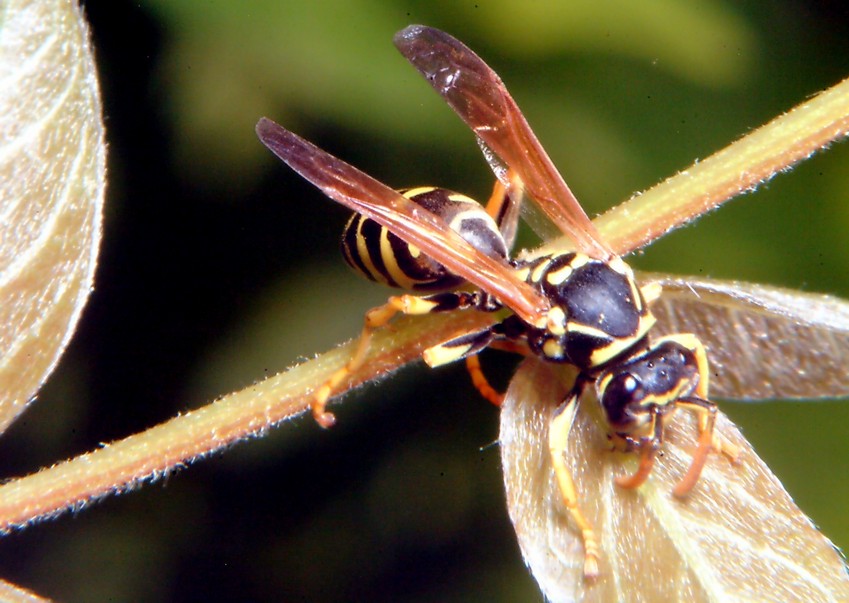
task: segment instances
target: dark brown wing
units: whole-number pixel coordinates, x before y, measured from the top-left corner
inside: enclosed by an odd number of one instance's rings
[[[524,182],[527,191],[537,202],[544,212],[577,246],[578,250],[598,259],[607,259],[614,254],[599,234],[541,145],[498,75],[468,47],[445,32],[420,25],[412,25],[396,34],[394,41],[401,53],[411,62],[481,140],[505,162],[508,167],[516,171]]]
[[[710,394],[719,398],[745,400],[837,398],[849,395],[849,302],[834,297],[748,283],[655,274],[639,274],[640,281],[657,282],[663,285],[663,295],[651,307],[657,319],[656,333],[694,332],[706,346],[711,366]]]
[[[514,270],[506,263],[481,253],[453,231],[438,217],[358,169],[327,153],[267,118],[261,118],[256,128],[260,140],[277,156],[332,199],[380,224],[456,274],[495,296],[524,320],[532,324],[541,324],[549,307],[547,300],[528,284],[516,277]]]

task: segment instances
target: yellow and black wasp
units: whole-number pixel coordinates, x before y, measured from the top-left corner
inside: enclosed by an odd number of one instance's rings
[[[470,49],[444,31],[413,25],[396,34],[395,45],[475,133],[499,180],[486,208],[459,194],[432,186],[396,191],[263,117],[256,127],[261,141],[276,155],[331,198],[356,212],[342,237],[346,261],[370,279],[428,294],[395,296],[366,315],[366,325],[352,361],[316,392],[312,408],[316,420],[325,427],[334,422],[324,405],[342,380],[364,360],[372,331],[388,323],[398,313],[415,315],[458,310],[507,313],[491,326],[461,334],[425,351],[424,358],[431,367],[471,357],[490,345],[504,347],[555,364],[568,364],[578,369],[575,381],[547,425],[548,448],[559,494],[582,538],[584,577],[598,576],[601,553],[599,535],[585,514],[564,455],[581,396],[591,388],[614,448],[638,455],[639,463],[635,473],[615,478],[620,488],[635,489],[647,480],[664,441],[664,432],[677,408],[694,412],[699,433],[689,466],[672,492],[682,498],[695,486],[711,450],[735,459],[737,447],[719,436],[715,429],[717,409],[708,397],[709,367],[705,346],[695,333],[652,334],[656,319],[651,308],[664,291],[662,282],[638,283],[630,267],[604,241],[560,175],[497,74]],[[515,234],[519,203],[526,193],[573,244],[574,250],[511,258],[508,253]],[[495,402],[498,398],[472,363],[472,372],[482,392]],[[477,289],[457,291],[456,286],[471,284]]]

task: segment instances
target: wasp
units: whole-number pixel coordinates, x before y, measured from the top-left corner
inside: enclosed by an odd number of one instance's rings
[[[587,518],[564,455],[580,401],[588,391],[596,401],[613,447],[638,457],[637,471],[616,477],[616,484],[623,489],[637,489],[649,478],[664,441],[664,434],[677,410],[687,410],[696,417],[697,435],[692,458],[672,494],[683,499],[696,485],[708,457],[713,451],[735,461],[738,447],[720,437],[716,427],[717,408],[709,396],[710,367],[705,345],[695,333],[652,334],[657,320],[651,309],[664,292],[661,281],[639,284],[630,266],[605,242],[561,176],[498,75],[467,46],[443,31],[415,24],[396,34],[395,44],[474,133],[499,181],[486,207],[458,193],[429,186],[396,191],[264,117],[257,125],[258,138],[278,157],[331,198],[357,213],[346,227],[342,246],[347,263],[372,280],[424,293],[398,295],[366,313],[365,326],[352,360],[317,391],[311,408],[318,423],[329,427],[334,421],[325,404],[344,378],[364,362],[372,333],[398,314],[417,315],[454,311],[493,312],[499,319],[482,329],[461,333],[425,351],[422,357],[430,367],[471,358],[487,347],[503,347],[554,365],[570,365],[578,371],[572,387],[558,405],[547,425],[548,453],[559,495],[582,539],[584,578],[597,577],[601,552],[599,536]],[[570,250],[510,257],[521,200],[528,195],[574,247]],[[494,402],[500,401],[473,360],[469,368],[480,390]]]

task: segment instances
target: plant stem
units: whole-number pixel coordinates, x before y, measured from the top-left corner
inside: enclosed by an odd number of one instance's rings
[[[127,490],[146,480],[153,480],[210,453],[247,438],[257,436],[282,421],[303,412],[309,405],[312,391],[326,381],[330,374],[347,361],[354,347],[346,345],[194,411],[176,417],[146,431],[0,486],[0,530],[19,527],[38,519],[72,509],[99,497]],[[640,247],[739,194],[749,190],[849,133],[849,80],[845,80],[710,157],[611,210],[597,219],[597,226],[614,248],[623,254]],[[377,332],[369,361],[337,390],[340,394],[359,384],[392,371],[420,356],[422,350],[466,329],[482,327],[494,318],[476,312],[396,320],[391,330]],[[564,245],[562,241],[547,244],[544,249]]]

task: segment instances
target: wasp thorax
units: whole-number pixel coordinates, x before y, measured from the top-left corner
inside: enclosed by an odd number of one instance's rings
[[[451,289],[460,286],[464,280],[448,271],[444,266],[425,255],[415,246],[407,243],[377,223],[359,214],[354,214],[346,225],[341,245],[346,262],[357,272],[369,279],[389,286],[412,290],[435,291]],[[400,191],[404,196],[442,219],[457,233],[479,251],[492,257],[507,258],[508,249],[496,223],[480,204],[468,197],[445,189],[430,187],[420,187]]]
[[[597,368],[609,362],[630,348],[646,334],[654,322],[630,269],[622,260],[607,262],[576,253],[564,253],[539,258],[527,265],[527,281],[539,288],[552,305],[544,329],[530,329],[528,340],[532,350],[551,361],[572,363],[582,369]]]

